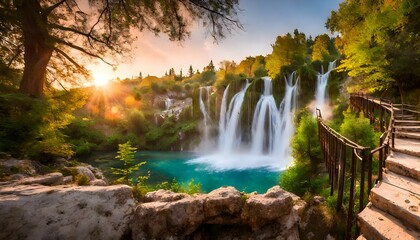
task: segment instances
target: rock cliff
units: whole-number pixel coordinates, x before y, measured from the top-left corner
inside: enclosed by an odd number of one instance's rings
[[[139,203],[135,202],[130,187],[124,185],[102,186],[85,186],[63,185],[63,177],[58,172],[44,176],[22,179],[0,184],[0,239],[185,239],[299,239],[298,225],[305,203],[294,195],[283,190],[277,186],[270,189],[264,194],[244,194],[232,187],[223,187],[206,194],[191,195],[161,190],[149,193],[145,197],[145,202]]]

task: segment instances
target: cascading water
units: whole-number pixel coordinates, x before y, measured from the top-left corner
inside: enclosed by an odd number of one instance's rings
[[[263,78],[264,90],[256,106],[252,122],[251,137],[251,143],[243,143],[242,138],[242,134],[243,130],[240,123],[242,113],[241,113],[246,91],[250,85],[247,82],[243,88],[231,98],[228,105],[228,100],[229,85],[225,90],[222,100],[221,106],[219,126],[219,133],[217,154],[201,157],[188,162],[195,164],[205,164],[209,170],[221,171],[234,169],[239,170],[260,168],[264,168],[276,171],[283,169],[290,163],[290,151],[289,142],[293,132],[293,123],[292,119],[296,104],[297,79],[293,85],[294,74],[292,74],[285,79],[286,87],[285,97],[278,108],[272,92],[272,82],[270,78]]]
[[[336,60],[334,61],[329,63],[328,69],[326,73],[323,73],[323,66],[321,72],[322,73],[318,73],[317,78],[317,82],[315,94],[315,104],[313,114],[316,115],[316,108],[320,109],[323,114],[327,108],[326,103],[327,96],[326,95],[326,88],[329,76],[332,70],[335,68]]]
[[[274,146],[274,142],[275,134],[279,134],[276,130],[277,126],[279,126],[279,114],[277,106],[274,98],[272,94],[272,82],[270,78],[266,77],[263,78],[264,84],[264,91],[257,103],[252,122],[252,141],[251,152],[254,154],[262,154],[265,152],[269,154],[273,153]]]
[[[200,87],[199,90],[199,102],[200,110],[203,116],[203,138],[201,142],[203,146],[204,144],[206,147],[209,143],[209,140],[210,124],[209,125],[210,119],[210,114],[209,116],[208,112],[210,109],[210,92],[211,86],[207,86],[205,87]],[[206,100],[206,104],[204,103],[203,96],[203,92],[207,93],[206,94],[207,99]]]
[[[294,131],[293,118],[297,105],[297,89],[299,78],[297,77],[295,82],[293,85],[293,81],[295,78],[295,72],[294,72],[285,79],[285,94],[283,99],[279,107],[279,124],[276,128],[274,143],[276,147],[273,151],[273,155],[280,156],[283,161],[284,161],[282,166],[283,168],[287,166],[287,164],[291,162],[290,149],[290,140],[293,135]]]
[[[165,101],[165,110],[168,111],[172,105],[172,99],[168,98],[166,98]]]
[[[226,89],[223,95],[222,106],[220,117],[219,126],[219,145],[218,143],[219,150],[223,153],[230,153],[233,151],[238,150],[237,148],[239,147],[242,139],[240,125],[240,121],[242,106],[247,88],[249,87],[249,83],[247,82],[244,88],[233,96],[226,112],[226,99],[229,86]]]

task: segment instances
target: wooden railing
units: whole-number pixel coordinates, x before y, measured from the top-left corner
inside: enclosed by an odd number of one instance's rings
[[[346,234],[345,238],[350,240],[352,227],[356,225],[356,236],[358,232],[354,210],[355,208],[358,213],[362,211],[367,203],[367,198],[375,181],[382,180],[382,171],[385,160],[389,153],[390,135],[393,131],[393,108],[393,104],[387,100],[369,97],[365,95],[356,94],[350,96],[350,103],[353,109],[358,112],[362,111],[370,120],[371,125],[375,122],[379,124],[379,128],[382,133],[378,147],[372,150],[367,147],[359,145],[341,135],[333,129],[326,125],[322,118],[321,112],[317,108],[319,139],[325,163],[329,173],[330,187],[330,196],[337,192],[337,199],[336,208],[338,211],[343,209],[343,201],[346,187],[348,187],[348,205],[346,207],[347,211]],[[374,176],[373,172],[374,156],[378,157],[377,165],[378,163],[378,175]],[[350,171],[345,170],[349,167]]]
[[[372,150],[367,147],[361,146],[344,137],[331,128],[326,125],[322,118],[321,112],[317,108],[319,139],[325,163],[329,173],[330,187],[330,196],[337,192],[337,200],[336,209],[340,211],[343,207],[343,202],[346,184],[349,184],[349,191],[347,213],[346,234],[345,238],[350,240],[352,226],[356,226],[356,237],[359,232],[357,228],[354,208],[361,212],[367,203],[364,197],[368,197],[374,183],[382,180],[385,161],[389,154],[391,149],[395,149],[395,136],[400,133],[395,130],[395,125],[396,121],[403,121],[408,118],[414,118],[414,120],[420,121],[420,107],[404,104],[394,104],[390,101],[385,99],[377,98],[362,94],[352,94],[350,97],[350,105],[354,112],[363,112],[365,116],[370,119],[370,124],[379,124],[379,129],[382,133],[379,140],[379,147]],[[374,164],[378,164],[378,172],[375,177],[372,171]],[[359,193],[357,206],[355,201],[357,191]],[[350,171],[346,172],[346,167],[350,167]],[[374,156],[378,161],[373,161]],[[345,181],[349,178],[349,182]]]

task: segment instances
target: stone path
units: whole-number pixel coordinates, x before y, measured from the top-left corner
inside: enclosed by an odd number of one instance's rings
[[[415,118],[407,116],[397,117],[395,124],[395,146],[386,160],[384,169],[383,180],[377,183],[372,189],[369,198],[370,202],[362,212],[358,216],[358,224],[362,234],[358,239],[402,239],[406,240],[413,239],[420,239],[420,134],[420,121],[414,120]]]

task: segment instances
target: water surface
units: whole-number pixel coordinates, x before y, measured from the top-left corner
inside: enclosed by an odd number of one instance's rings
[[[212,170],[205,165],[198,163],[191,163],[190,160],[200,157],[197,153],[187,152],[167,152],[145,151],[139,151],[135,156],[137,162],[145,161],[148,162],[139,169],[134,175],[146,175],[149,170],[151,175],[148,183],[153,185],[165,181],[171,181],[174,177],[180,184],[185,184],[192,179],[196,182],[202,183],[202,191],[209,192],[222,186],[233,186],[240,191],[264,193],[268,189],[278,184],[279,177],[282,172],[269,170],[265,168],[259,168],[239,170],[230,170],[220,171]],[[122,162],[114,158],[115,155],[110,154],[106,155],[98,155],[86,161],[88,163],[101,169],[108,178],[113,179],[110,167],[122,167]]]

